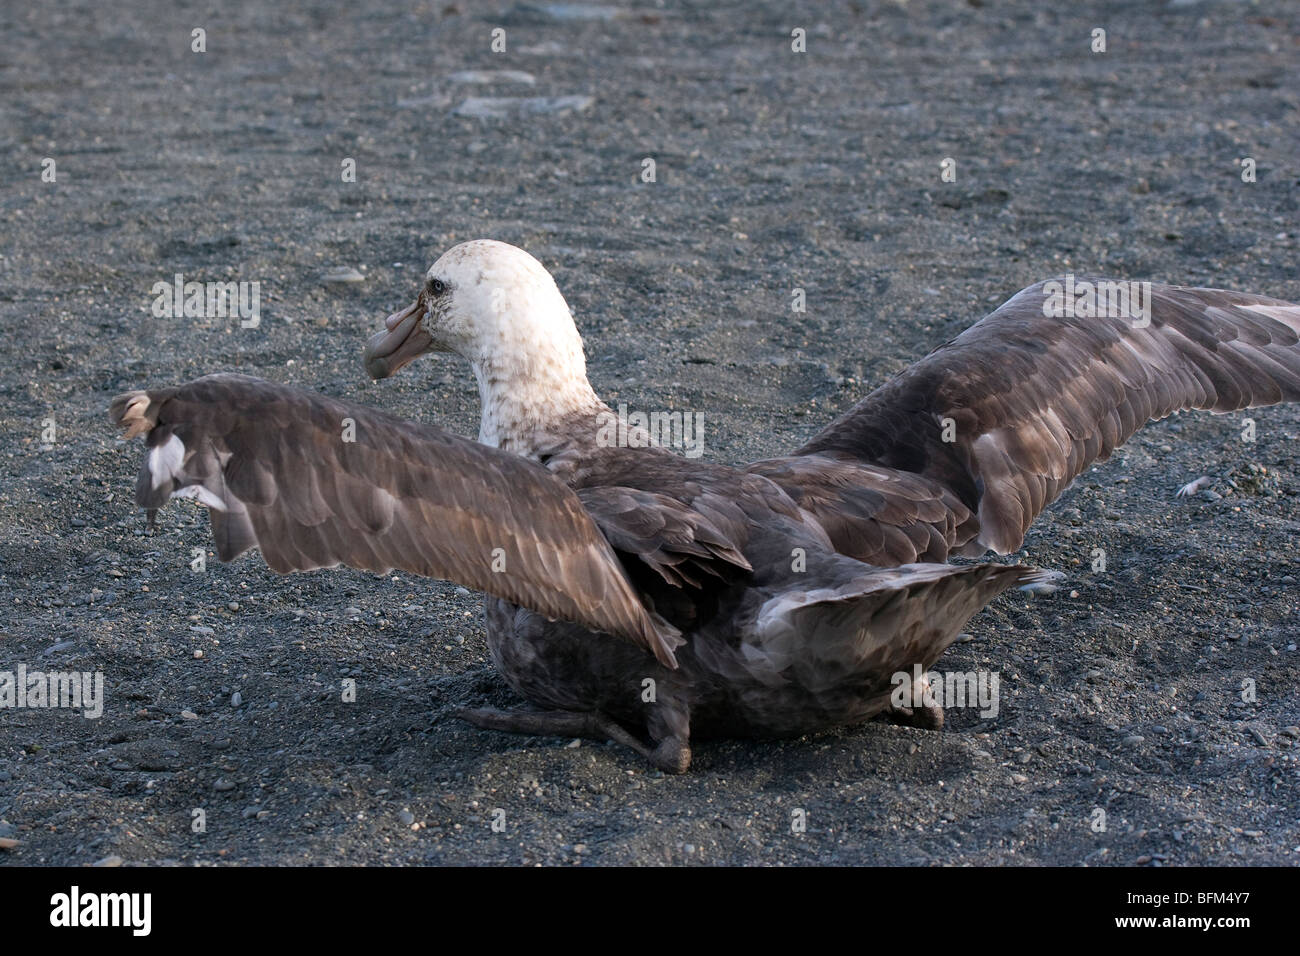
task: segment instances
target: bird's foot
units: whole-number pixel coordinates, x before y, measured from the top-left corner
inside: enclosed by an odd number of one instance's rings
[[[580,737],[601,741],[609,740],[626,746],[640,754],[665,773],[683,773],[690,767],[691,751],[687,742],[677,737],[667,737],[651,748],[613,719],[598,712],[501,710],[493,708],[465,709],[456,710],[455,716],[480,728],[515,733],[564,737]]]
[[[942,729],[944,722],[944,710],[939,698],[932,695],[929,675],[924,675],[910,681],[903,686],[904,693],[901,699],[905,701],[910,700],[912,706],[905,706],[901,703],[895,703],[891,696],[891,701],[888,707],[880,716],[896,724],[915,727],[921,729],[937,731]]]
[[[688,742],[678,737],[669,737],[660,741],[649,757],[652,764],[665,773],[679,774],[684,773],[688,770],[692,759],[692,752]]]
[[[891,705],[884,713],[885,718],[896,724],[915,727],[920,729],[938,731],[942,729],[944,722],[944,708],[936,704],[924,705],[908,708]]]

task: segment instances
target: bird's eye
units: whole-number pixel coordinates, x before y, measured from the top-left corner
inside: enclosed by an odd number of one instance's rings
[[[434,296],[441,296],[447,289],[447,285],[443,280],[435,278],[430,280],[427,285],[428,292]]]

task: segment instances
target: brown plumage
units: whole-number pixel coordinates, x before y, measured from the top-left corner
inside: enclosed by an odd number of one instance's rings
[[[415,304],[391,317],[367,350],[367,368],[381,378],[431,349],[457,351],[474,364],[484,408],[478,443],[343,401],[239,375],[213,375],[178,387],[128,393],[113,400],[111,418],[148,445],[136,499],[152,512],[172,496],[193,496],[210,508],[218,555],[225,561],[256,545],[277,572],[340,565],[450,579],[488,593],[488,641],[494,660],[511,684],[541,712],[467,711],[480,726],[528,732],[608,737],[629,744],[669,771],[687,768],[691,734],[790,735],[859,721],[888,708],[896,674],[931,666],[973,613],[1007,587],[1040,579],[1024,566],[941,564],[951,555],[1016,550],[1032,520],[1089,464],[1106,456],[1146,421],[1186,407],[1227,411],[1300,398],[1300,307],[1276,300],[1215,290],[1154,286],[1148,325],[1124,318],[1046,316],[1044,283],[1024,290],[988,317],[863,399],[793,455],[737,468],[688,460],[654,447],[606,447],[600,436],[611,412],[589,389],[576,328],[549,275],[526,252],[482,240],[458,246],[435,263]],[[931,708],[912,717],[937,725],[942,714]]]
[[[123,394],[113,401],[109,415],[131,432],[150,421],[146,442],[150,449],[137,480],[137,502],[152,511],[183,489],[202,488],[208,495],[218,558],[227,562],[255,545],[272,570],[283,573],[342,565],[382,573],[396,568],[427,577],[449,579],[546,614],[629,637],[670,667],[681,639],[676,630],[644,607],[611,547],[574,493],[533,461],[422,425],[402,421],[380,411],[241,375],[225,374],[204,377],[181,387]],[[155,466],[173,440],[186,449],[179,467],[162,474]]]
[[[1187,408],[1227,412],[1300,398],[1300,365],[1297,360],[1300,307],[1277,299],[1220,290],[1152,285],[1150,324],[1140,327],[1130,318],[1093,316],[1050,318],[1043,314],[1046,281],[1023,290],[990,315],[865,398],[794,453],[846,459],[932,479],[976,514],[961,524],[950,550],[957,554],[1008,553],[1019,548],[1033,519],[1093,462],[1104,459],[1146,422]],[[942,419],[953,419],[956,441],[942,441]],[[1109,281],[1089,276],[1092,285]]]

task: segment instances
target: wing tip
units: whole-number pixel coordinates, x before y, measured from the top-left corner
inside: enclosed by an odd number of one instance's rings
[[[1049,569],[1040,569],[1025,565],[1014,565],[1009,566],[1018,569],[1019,573],[1014,580],[1009,582],[1023,592],[1036,596],[1043,596],[1051,594],[1058,590],[1067,578],[1066,574],[1060,571]]]
[[[648,628],[646,628],[646,642],[656,658],[661,664],[671,670],[675,670],[679,667],[675,651],[686,643],[679,630],[656,612],[649,612]]]

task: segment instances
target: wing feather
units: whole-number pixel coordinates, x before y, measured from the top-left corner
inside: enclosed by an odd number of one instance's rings
[[[546,615],[628,638],[651,650],[666,665],[675,666],[673,649],[682,642],[675,628],[646,608],[606,538],[574,492],[537,463],[427,426],[405,422],[370,408],[241,375],[219,373],[178,387],[128,393],[113,400],[109,416],[131,434],[145,433],[148,450],[137,484],[137,501],[152,512],[176,494],[200,494],[210,506],[217,554],[226,561],[256,545],[270,568],[281,573],[342,565],[378,572],[394,569],[455,581]]]
[[[957,521],[958,533],[950,538],[958,554],[1017,550],[1031,522],[1088,466],[1107,457],[1145,423],[1190,407],[1225,412],[1300,399],[1300,306],[1259,296],[1211,289],[1151,285],[1149,325],[1124,317],[1049,317],[1044,310],[1048,282],[1021,291],[996,311],[859,402],[794,454],[898,469],[938,482],[977,518]],[[861,520],[848,496],[836,503],[842,524]],[[945,418],[956,424],[955,442],[941,440]]]

